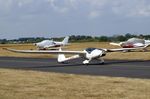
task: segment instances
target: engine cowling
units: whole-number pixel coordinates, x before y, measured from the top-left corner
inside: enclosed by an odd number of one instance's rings
[[[94,59],[105,56],[106,54],[104,50],[95,48],[88,48],[84,51],[86,51],[86,56],[85,57],[90,60],[93,59]]]

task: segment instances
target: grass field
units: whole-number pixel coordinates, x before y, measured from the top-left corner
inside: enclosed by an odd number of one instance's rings
[[[87,76],[79,75],[67,74],[51,73],[22,70],[4,69],[0,69],[0,99],[149,99],[150,97],[150,80],[148,79],[140,79],[126,78],[114,77],[94,76]],[[36,49],[34,48],[36,47],[31,44],[15,45],[9,44],[11,45],[0,45],[0,56],[26,57],[37,57],[35,58],[41,57],[45,58],[46,57],[55,57],[51,55],[42,55],[13,53],[2,49],[3,48],[28,49]],[[116,53],[108,53],[105,59],[131,59],[146,60],[150,60],[150,52],[132,52],[126,53],[118,52],[120,53],[114,52]],[[82,50],[85,48],[89,47],[108,48],[117,48],[112,46],[111,46],[107,43],[100,43],[96,42],[98,43],[74,43],[71,45],[66,49],[65,50],[69,49],[70,50]]]
[[[137,79],[125,78],[113,77],[93,76],[84,76],[80,75],[66,74],[48,73],[42,72],[28,71],[16,70],[0,69],[0,99],[149,99],[150,97],[150,80],[146,79]]]
[[[8,44],[4,45],[0,45],[0,56],[7,56],[22,57],[38,57],[36,58],[40,57],[44,58],[45,57],[56,57],[56,55],[43,55],[39,54],[41,55],[37,54],[36,55],[34,54],[25,54],[15,53],[3,50],[2,48],[6,47],[7,48],[23,49],[36,49],[36,47],[34,45],[30,44],[26,44],[20,45],[22,44],[18,45],[20,44],[17,45],[13,44]],[[141,51],[142,52],[131,52],[127,53],[119,52],[107,53],[107,55],[103,58],[108,59],[123,59],[138,60],[150,60],[150,51],[149,52],[145,52]],[[108,45],[110,44],[107,42],[88,42],[86,43],[73,43],[69,46],[65,47],[64,51],[65,50],[83,50],[88,47],[104,48],[118,48],[115,46]],[[150,50],[150,47],[149,48],[148,50]]]

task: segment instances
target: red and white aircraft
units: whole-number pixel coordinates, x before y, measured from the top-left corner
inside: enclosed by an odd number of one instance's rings
[[[146,40],[137,38],[133,38],[129,39],[127,41],[118,43],[116,43],[112,42],[109,44],[119,46],[123,48],[134,48],[143,47],[143,50],[146,51],[146,49],[149,45],[150,47],[150,40]]]
[[[36,45],[39,50],[53,49],[56,49],[56,47],[64,46],[68,45],[69,36],[66,36],[62,42],[55,41],[51,40],[44,40],[40,42],[33,44]]]
[[[82,58],[84,59],[83,64],[89,64],[91,60],[99,60],[101,64],[102,63],[103,65],[104,61],[103,58],[101,58],[105,56],[107,52],[117,52],[127,50],[143,49],[143,47],[139,47],[137,48],[125,48],[113,49],[109,49],[93,48],[86,48],[85,50],[81,51],[62,51],[61,48],[58,50],[20,50],[5,48],[3,49],[10,51],[20,53],[24,53],[39,54],[58,54],[58,58],[57,61],[61,63],[63,63],[69,60],[75,59],[78,58]],[[74,56],[69,57],[65,57],[65,54],[70,54]]]

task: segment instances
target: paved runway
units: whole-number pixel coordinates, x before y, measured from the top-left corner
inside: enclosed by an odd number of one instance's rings
[[[69,62],[65,64],[61,64],[57,63],[57,59],[49,58],[44,59],[40,58],[22,58],[4,57],[0,57],[0,68],[7,68],[20,69],[33,70],[49,72],[67,73],[76,74],[96,75],[109,76],[117,77],[121,77],[140,78],[146,78],[150,79],[150,61],[139,61],[135,60],[133,61],[121,60],[123,61],[117,60],[105,60],[106,63],[104,65],[100,64],[98,64],[95,62],[93,62],[89,65],[82,65],[82,60],[80,59],[69,61]]]

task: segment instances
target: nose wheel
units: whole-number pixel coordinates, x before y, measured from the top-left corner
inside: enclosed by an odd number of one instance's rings
[[[85,65],[89,64],[89,61],[91,60],[87,60],[83,61],[83,65],[84,63]]]
[[[101,62],[98,63],[103,64],[104,64],[104,59],[102,58],[100,58],[97,60]]]

